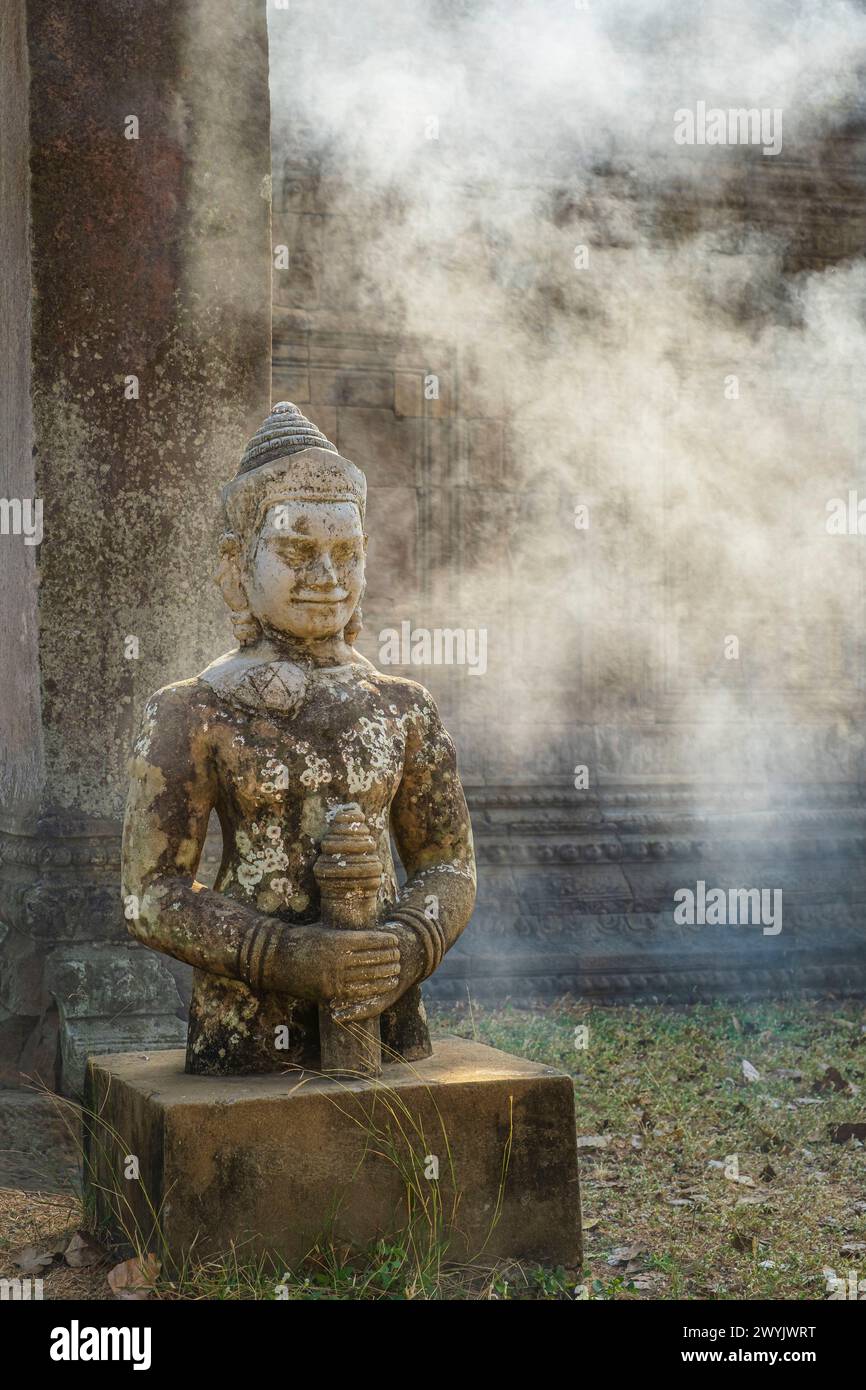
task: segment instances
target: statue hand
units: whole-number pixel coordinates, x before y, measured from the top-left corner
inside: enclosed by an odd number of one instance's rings
[[[289,993],[298,998],[323,1003],[339,998],[379,1011],[378,1001],[382,995],[393,990],[399,981],[400,953],[396,933],[383,930],[335,930],[317,923],[284,927],[282,939],[269,965],[265,984],[268,989]]]
[[[332,1016],[336,1022],[344,1023],[377,1016],[392,1005],[414,984],[423,977],[425,970],[426,954],[414,931],[401,922],[386,921],[379,935],[387,935],[397,942],[399,949],[399,973],[395,982],[374,997],[362,998],[341,995],[333,1001]]]

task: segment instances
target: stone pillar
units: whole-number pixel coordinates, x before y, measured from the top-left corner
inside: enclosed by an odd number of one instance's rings
[[[266,0],[91,0],[87,5],[59,6],[48,0],[9,0],[0,14],[3,259],[0,355],[3,611],[0,650],[0,1087],[22,1086],[31,1077],[73,1093],[81,1081],[86,1053],[178,1045],[185,1033],[174,977],[161,959],[128,941],[119,893],[119,830],[131,738],[147,693],[198,668],[232,644],[219,597],[211,583],[219,485],[230,476],[243,442],[270,403],[270,177]]]

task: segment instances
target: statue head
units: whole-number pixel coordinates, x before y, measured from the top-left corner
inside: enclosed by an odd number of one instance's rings
[[[334,445],[289,402],[279,402],[247,446],[235,478],[222,491],[226,530],[220,543],[220,563],[216,577],[231,612],[235,636],[242,645],[267,636],[289,635],[307,641],[343,635],[350,644],[360,630],[366,548],[364,525],[367,483],[361,470],[339,455]]]

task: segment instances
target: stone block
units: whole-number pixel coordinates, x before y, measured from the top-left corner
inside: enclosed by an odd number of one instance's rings
[[[441,418],[450,414],[453,395],[450,373],[441,373],[432,369],[409,372],[396,372],[395,377],[394,410],[399,417],[416,417]],[[431,395],[433,384],[431,378],[436,376],[436,395]]]
[[[194,1246],[199,1255],[224,1253],[239,1245],[245,1258],[268,1252],[295,1266],[321,1238],[358,1249],[406,1229],[410,1204],[422,1238],[430,1232],[429,1213],[438,1207],[448,1259],[520,1258],[571,1267],[580,1260],[580,1228],[573,1089],[571,1079],[551,1068],[457,1038],[436,1039],[434,1055],[420,1063],[387,1065],[381,1081],[338,1079],[291,1071],[271,1076],[213,1077],[185,1075],[183,1051],[92,1057],[88,1065],[87,1112],[100,1117],[86,1138],[86,1178],[101,1221],[117,1230],[119,1209],[153,1249],[178,1261]],[[124,1157],[138,1156],[140,1182],[124,1180]],[[160,1211],[160,1239],[154,1241],[151,1212]]]
[[[69,1191],[78,1187],[81,1167],[81,1120],[79,1106],[56,1096],[19,1089],[0,1089],[0,1187],[36,1192]]]
[[[466,422],[467,429],[470,479],[475,486],[485,487],[501,485],[503,472],[503,426],[500,421],[485,419],[471,419]]]
[[[46,1087],[54,1091],[59,1083],[60,1047],[58,1010],[52,1007],[36,1018],[11,1014],[0,1004],[0,1086],[25,1086]]]
[[[406,418],[398,419],[392,410],[338,407],[338,438],[334,440],[344,457],[349,458],[366,472],[369,490],[386,486],[415,486],[419,483],[424,421]]]
[[[47,1005],[48,999],[43,980],[43,954],[37,942],[23,932],[11,930],[4,939],[4,968],[0,976],[0,1006],[23,1017],[39,1015]]]
[[[183,1007],[171,972],[157,954],[135,947],[99,945],[56,951],[47,959],[46,981],[56,1000],[61,1020],[61,1041],[64,1087],[68,1092],[81,1094],[87,1058],[94,1053],[113,1053],[135,1047],[156,1049],[175,1048],[186,1040],[186,1025],[181,1016]]]
[[[273,229],[273,248],[285,245],[289,250],[289,266],[281,269],[275,266],[273,278],[274,303],[278,306],[293,307],[307,307],[318,303],[323,271],[323,219],[315,214],[305,213],[299,215],[287,215],[276,220]]]
[[[337,433],[337,407],[325,405],[317,402],[315,406],[308,411],[308,415],[329,440],[334,440]]]
[[[160,957],[137,946],[126,944],[115,946],[101,944],[54,950],[46,965],[46,983],[67,1017],[90,1018],[123,1013],[128,1015],[176,1013],[180,1002],[169,973]]]
[[[61,1047],[64,1091],[71,1096],[80,1096],[84,1088],[86,1067],[89,1058],[104,1051],[114,1056],[116,1047],[147,1049],[150,1053],[162,1050],[175,1050],[186,1041],[187,1025],[182,1019],[171,1014],[152,1016],[134,1016],[116,1020],[111,1030],[107,1029],[103,1019],[64,1018],[62,1013]]]
[[[21,1058],[34,1031],[34,1019],[12,1013],[0,1003],[0,1088],[7,1086],[17,1086],[22,1083],[21,1066]]]
[[[306,367],[297,368],[279,363],[275,360],[272,377],[272,389],[275,400],[282,399],[301,405],[308,404],[310,400],[310,390],[309,373]]]
[[[416,550],[418,527],[418,499],[415,489],[388,486],[378,488],[368,496],[367,527],[370,536],[368,556],[370,580],[364,606],[365,626],[370,630],[393,625],[395,609],[405,603],[415,601],[418,589],[418,558]]]
[[[389,371],[369,371],[323,368],[310,371],[311,397],[314,411],[318,411],[320,405],[331,406],[385,408],[391,410],[394,400],[394,374]]]
[[[418,372],[396,372],[395,377],[395,395],[394,408],[396,416],[419,418],[425,414],[424,405],[423,376]]]

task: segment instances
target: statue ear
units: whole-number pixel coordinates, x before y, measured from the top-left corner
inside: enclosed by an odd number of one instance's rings
[[[250,610],[242,576],[241,563],[241,542],[236,533],[228,532],[222,537],[219,548],[220,558],[214,577],[230,610],[233,632],[240,645],[247,645],[257,640],[261,634],[260,624]]]
[[[359,602],[344,629],[344,641],[350,645],[353,645],[363,625],[362,610]]]

